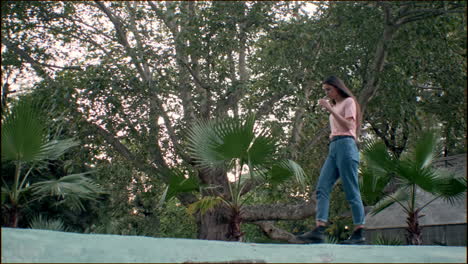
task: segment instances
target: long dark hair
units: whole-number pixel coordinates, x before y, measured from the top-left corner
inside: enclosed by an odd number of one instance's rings
[[[356,98],[346,85],[344,83],[342,80],[335,76],[330,76],[324,80],[322,84],[327,84],[332,86],[336,88],[341,96],[345,98],[350,97],[352,97],[355,103],[356,107],[356,135],[358,138],[360,134],[361,120],[361,111],[360,106]],[[336,104],[335,100],[332,100],[332,104],[334,105]]]

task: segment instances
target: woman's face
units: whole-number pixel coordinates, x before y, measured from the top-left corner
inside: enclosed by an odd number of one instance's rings
[[[340,96],[337,88],[331,85],[327,84],[323,84],[323,89],[325,92],[328,98],[333,99],[335,100],[339,98],[339,96]]]

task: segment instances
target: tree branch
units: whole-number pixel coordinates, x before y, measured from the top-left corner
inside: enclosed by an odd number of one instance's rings
[[[116,30],[117,41],[123,46],[128,54],[132,60],[137,70],[145,81],[150,81],[151,79],[143,69],[141,65],[137,55],[132,47],[128,41],[125,30],[124,31],[123,26],[122,19],[111,12],[104,4],[99,1],[95,1],[98,8],[105,13],[114,26]]]
[[[326,136],[330,133],[330,128],[328,124],[328,123],[326,124],[320,128],[319,129],[317,133],[312,137],[311,136],[311,140],[305,144],[306,147],[303,153],[307,153],[319,142]]]
[[[273,222],[269,221],[258,221],[252,223],[260,227],[265,234],[269,237],[275,240],[285,241],[292,244],[305,244],[305,242],[301,240],[297,239],[295,235],[291,233],[274,226]]]
[[[366,78],[363,83],[364,87],[361,91],[358,97],[358,100],[361,107],[361,116],[364,120],[365,112],[368,103],[376,93],[378,89],[380,80],[379,77],[380,74],[383,70],[388,51],[389,45],[393,38],[399,27],[393,24],[389,15],[385,15],[385,19],[384,30],[382,36],[378,42],[374,55],[373,61],[371,65],[368,69],[366,74]]]
[[[304,124],[304,118],[303,118],[306,113],[307,104],[309,104],[309,98],[311,94],[313,85],[312,81],[308,81],[304,86],[303,91],[304,95],[304,99],[299,99],[298,105],[295,112],[293,124],[291,132],[291,136],[288,145],[289,152],[291,153],[291,159],[296,160],[299,152],[298,149]],[[306,76],[311,73],[307,69]]]
[[[45,63],[42,63],[38,61],[33,58],[27,53],[16,45],[9,41],[9,40],[2,36],[2,43],[10,49],[16,52],[21,57],[26,61],[34,66],[38,66],[51,68],[55,68],[67,70],[81,70],[81,67],[77,66],[64,66],[66,67],[61,66],[53,65]],[[44,75],[45,73],[44,69],[40,69],[39,72],[43,72]]]
[[[97,132],[97,134],[101,136],[120,154],[127,160],[131,162],[137,169],[149,175],[155,175],[161,177],[162,180],[167,183],[169,182],[169,178],[167,172],[170,169],[167,167],[159,168],[152,165],[148,165],[148,163],[155,164],[147,161],[145,159],[136,155],[129,151],[127,147],[125,146],[117,139],[107,131],[100,126],[89,121],[84,121],[87,126],[93,131]],[[197,201],[198,200],[193,194],[189,193],[177,193],[177,197],[185,207]]]
[[[135,18],[136,15],[133,7],[131,7],[129,2],[125,2],[126,6],[129,11],[130,15],[130,25],[131,31],[132,31],[136,41],[137,47],[139,53],[140,63],[142,64],[143,68],[146,78],[144,78],[148,81],[151,81],[151,76],[148,64],[144,58],[145,57],[144,55],[143,42],[137,28]],[[135,2],[132,3],[135,4]]]
[[[396,23],[397,25],[401,25],[416,21],[427,19],[432,17],[436,17],[444,14],[453,13],[464,13],[464,11],[462,10],[417,10],[419,11],[407,12],[415,15],[412,16],[406,15],[398,19]]]
[[[269,100],[265,102],[258,108],[257,115],[258,118],[267,114],[271,112],[273,108],[278,101],[286,95],[282,94],[276,94],[274,95],[269,97]]]
[[[193,163],[191,158],[186,154],[185,148],[182,147],[178,142],[177,136],[168,115],[167,115],[166,111],[162,108],[160,112],[163,118],[164,122],[170,138],[176,150],[178,155],[186,162],[190,164],[192,164]],[[157,94],[153,94],[151,98],[152,104],[155,105],[162,107],[162,103],[157,96]],[[156,121],[158,120],[153,120]]]
[[[164,177],[166,175],[161,175],[161,171],[159,168],[152,166],[148,166],[146,161],[142,158],[137,156],[129,151],[127,147],[122,144],[122,143],[106,130],[100,126],[96,124],[89,121],[85,121],[88,126],[99,135],[103,137],[115,150],[127,160],[131,162],[135,167],[149,175],[155,175],[153,174],[159,175]]]
[[[200,86],[202,88],[208,91],[209,91],[209,85],[208,85],[201,81],[199,77],[195,72],[187,63],[188,62],[181,61],[180,62],[189,72],[193,78],[196,84]]]
[[[168,17],[163,14],[162,10],[157,7],[153,2],[154,1],[148,1],[149,4],[151,8],[156,14],[164,23],[169,29],[173,34],[175,38],[176,37],[178,33],[178,30],[175,24],[172,20],[169,20]],[[174,15],[171,10],[167,7],[168,12],[171,12],[169,16],[170,17],[174,17]]]

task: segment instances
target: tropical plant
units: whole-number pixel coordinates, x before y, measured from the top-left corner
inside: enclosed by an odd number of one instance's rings
[[[339,241],[344,240],[348,238],[352,230],[349,229],[349,226],[352,226],[352,217],[348,216],[335,215],[335,216],[330,217],[330,223],[327,229],[325,230],[330,234],[328,235],[337,238],[335,239],[341,240]],[[333,196],[332,192],[332,196],[335,200],[337,196]]]
[[[363,151],[363,155],[368,166],[367,172],[362,174],[363,178],[362,183],[364,196],[374,197],[378,193],[383,193],[385,186],[382,182],[396,182],[396,190],[377,202],[371,214],[376,215],[395,203],[402,207],[407,215],[407,240],[409,244],[418,245],[422,244],[421,228],[419,225],[419,218],[423,216],[420,212],[436,199],[442,198],[451,203],[462,198],[467,189],[467,183],[466,179],[460,177],[455,174],[433,168],[431,164],[439,152],[438,147],[439,140],[434,132],[425,132],[415,144],[413,150],[405,155],[398,159],[388,151],[383,142],[379,141],[374,141],[367,144]],[[417,205],[417,187],[434,195],[434,199],[422,205]]]
[[[380,245],[402,245],[402,241],[399,238],[395,237],[388,237],[381,235],[379,235],[376,240],[375,240],[373,244]]]
[[[48,161],[57,159],[73,147],[77,146],[78,142],[72,139],[49,139],[44,122],[42,122],[32,100],[25,98],[21,100],[7,113],[2,117],[1,140],[1,156],[2,162],[12,162],[15,168],[13,177],[2,174],[2,206],[9,215],[7,226],[17,227],[21,208],[37,200],[47,197],[56,197],[56,205],[65,204],[74,209],[80,210],[84,209],[82,200],[91,199],[96,199],[102,191],[100,187],[82,173],[65,176],[59,179],[45,180],[33,182],[31,178],[32,172],[46,165]]]
[[[278,184],[292,177],[299,183],[304,184],[305,174],[301,167],[293,161],[280,159],[277,154],[277,145],[274,137],[270,135],[267,129],[259,129],[255,127],[255,115],[250,115],[244,120],[237,118],[229,118],[219,121],[200,121],[189,130],[188,137],[189,152],[194,159],[197,167],[210,170],[220,170],[225,177],[233,177],[227,183],[227,195],[216,191],[216,189],[224,187],[213,184],[202,187],[203,198],[189,206],[188,210],[192,214],[199,211],[203,214],[217,206],[224,204],[230,211],[230,235],[233,240],[240,240],[242,235],[240,228],[242,220],[242,208],[252,193],[254,189],[267,183]],[[177,186],[169,187],[175,190]],[[244,195],[250,192],[250,195]]]
[[[406,118],[414,116],[414,105],[427,101],[426,109],[436,109],[443,121],[449,112],[459,121],[442,124],[448,128],[445,137],[460,146],[466,131],[466,100],[461,100],[466,82],[466,5],[465,1],[389,2],[383,1],[365,2],[319,1],[315,14],[306,14],[299,9],[307,2],[269,1],[264,2],[224,1],[162,1],[138,2],[53,1],[47,2],[23,1],[3,1],[2,6],[2,73],[2,103],[13,96],[13,88],[25,76],[36,73],[44,81],[28,83],[37,90],[41,87],[52,105],[60,109],[69,122],[71,131],[87,145],[91,153],[104,154],[113,160],[120,159],[139,172],[167,183],[165,168],[190,164],[190,159],[181,145],[184,140],[183,128],[192,126],[197,118],[222,119],[229,114],[238,115],[247,110],[258,109],[258,118],[276,125],[291,159],[313,168],[305,170],[316,179],[321,149],[326,125],[316,103],[321,96],[320,80],[329,73],[343,76],[360,100],[365,120],[371,122],[375,132],[399,149],[406,149],[405,136],[412,137],[413,131],[398,133]],[[309,218],[315,213],[311,202],[291,203],[290,192],[285,191],[284,199],[267,202],[275,209],[267,210],[261,206],[246,208],[256,220],[289,220]],[[211,219],[197,218],[199,238],[224,239],[227,228],[218,222],[219,214],[211,213]],[[218,175],[198,171],[197,175],[205,182],[216,182]],[[196,198],[189,194],[177,196],[183,206],[192,203]],[[459,150],[451,144],[447,144],[447,154]]]
[[[324,243],[329,244],[338,244],[339,242],[339,238],[336,237],[331,235],[326,235],[324,241]]]
[[[68,231],[68,229],[64,224],[62,220],[58,219],[49,219],[46,217],[41,216],[43,215],[38,215],[31,220],[29,227],[32,229],[40,229],[58,231]]]

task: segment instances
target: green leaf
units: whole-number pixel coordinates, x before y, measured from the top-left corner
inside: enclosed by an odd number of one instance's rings
[[[105,193],[99,185],[89,178],[84,176],[90,172],[87,173],[73,174],[65,176],[59,179],[55,180],[42,181],[34,183],[30,187],[34,195],[41,199],[45,197],[52,196],[59,199],[57,205],[65,204],[71,208],[80,211],[85,209],[81,200],[96,200],[100,194]]]
[[[292,177],[294,177],[294,180],[303,186],[305,185],[305,174],[302,168],[295,162],[291,160],[282,160],[273,165],[269,173],[271,182],[274,184],[278,184],[283,182],[287,180]]]
[[[422,168],[410,161],[401,161],[397,166],[396,171],[400,178],[404,180],[407,186],[416,185],[422,189],[428,192],[433,192],[436,184],[436,176],[432,168]]]
[[[53,140],[47,141],[47,135],[44,124],[40,120],[31,100],[25,99],[14,106],[11,112],[6,115],[2,123],[2,159],[15,161],[28,162],[51,160],[56,159],[62,155],[71,148],[77,146],[78,142],[72,139],[58,140]]]
[[[220,197],[207,196],[205,197],[204,197],[198,201],[189,205],[187,209],[188,214],[193,215],[198,211],[202,212],[201,213],[201,214],[205,214],[207,212],[212,210],[216,206],[222,202],[224,200]]]
[[[199,185],[200,185],[198,180],[194,175],[190,175],[186,177],[184,172],[180,170],[176,169],[172,169],[170,173],[169,179],[169,183],[167,192],[166,196],[166,200],[168,200],[180,193],[187,192],[198,191],[199,189]]]
[[[248,150],[248,158],[252,166],[262,165],[271,162],[273,155],[276,151],[276,143],[274,138],[267,136],[261,135],[256,138]]]
[[[367,164],[374,170],[376,170],[376,172],[385,173],[395,170],[396,161],[389,153],[384,143],[380,141],[370,141],[365,144],[362,152]]]
[[[46,230],[61,231],[65,232],[69,230],[66,228],[62,220],[58,219],[49,219],[46,217],[43,218],[42,215],[40,215],[33,218],[28,226],[32,229],[41,229]]]
[[[360,189],[364,200],[366,204],[374,204],[380,200],[384,195],[383,191],[389,182],[390,178],[388,172],[380,173],[367,166],[363,165],[360,168]]]
[[[209,167],[214,166],[218,167],[224,165],[225,160],[222,154],[217,151],[217,148],[222,144],[222,140],[214,128],[214,121],[205,121],[201,120],[196,122],[194,126],[189,130],[188,135],[189,146],[188,147],[189,152],[196,160],[199,165],[203,167]]]
[[[276,184],[282,183],[283,182],[290,178],[292,175],[291,171],[284,167],[279,164],[274,164],[270,170],[269,175],[270,173],[270,179],[271,183]]]
[[[458,175],[447,170],[436,170],[435,188],[434,192],[442,197],[446,201],[452,204],[456,202],[461,200],[466,199],[465,195],[467,191],[467,178],[458,176]]]
[[[37,157],[41,160],[47,159],[49,160],[53,160],[57,159],[64,154],[71,148],[79,145],[79,142],[73,139],[65,139],[63,140],[52,140],[42,145],[40,155]]]
[[[422,136],[417,142],[413,152],[413,161],[417,167],[424,168],[428,167],[433,161],[436,155],[436,149],[438,142],[438,138],[434,132],[425,132]]]
[[[408,211],[408,207],[404,206],[403,202],[408,201],[410,197],[408,191],[406,187],[402,187],[390,195],[388,195],[383,199],[378,202],[373,209],[371,215],[375,215],[381,212],[395,203],[397,203],[406,211]]]
[[[254,138],[253,124],[252,119],[248,118],[243,124],[240,120],[234,119],[229,119],[224,122],[217,122],[214,128],[217,134],[221,140],[221,144],[215,149],[223,158],[223,159],[228,160],[236,158],[246,158],[248,149],[252,142]]]
[[[264,163],[270,160],[276,150],[274,139],[266,135],[266,132],[256,137],[254,128],[255,120],[252,114],[243,121],[237,118],[227,118],[223,120],[215,121],[199,121],[188,131],[189,151],[190,153],[202,167],[220,167],[232,165],[235,158],[243,163],[250,163],[253,167]]]
[[[2,121],[1,136],[1,147],[2,159],[7,160],[26,162],[30,162],[41,158],[41,149],[45,143],[46,137],[44,124],[39,119],[37,114],[29,100],[20,102],[12,108],[11,112],[7,114]]]

